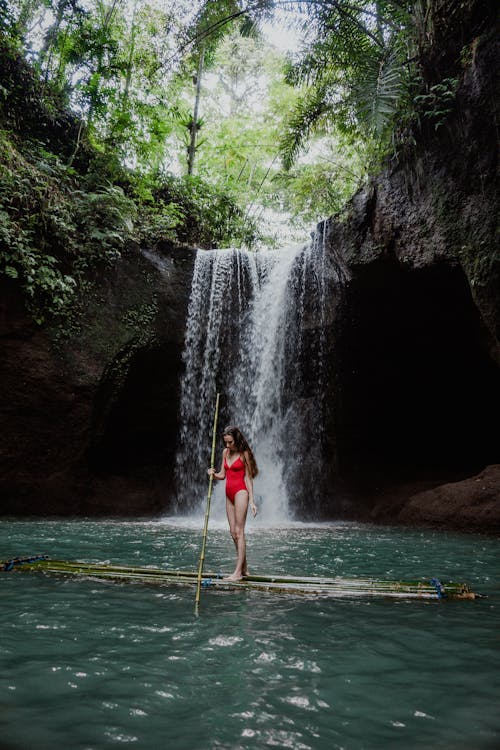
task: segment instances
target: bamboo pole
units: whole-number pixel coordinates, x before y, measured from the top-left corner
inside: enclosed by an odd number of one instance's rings
[[[213,474],[210,474],[205,514],[204,527],[202,542],[202,547],[199,560],[195,604],[195,613],[198,613],[199,604],[200,600],[201,584],[205,555],[209,516],[213,483]],[[215,460],[216,435],[219,407],[220,394],[217,393],[215,410],[213,427],[212,444],[210,469],[214,469]]]

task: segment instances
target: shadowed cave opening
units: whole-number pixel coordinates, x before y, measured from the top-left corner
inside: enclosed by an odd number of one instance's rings
[[[338,346],[337,369],[338,405],[336,419],[336,434],[340,476],[362,486],[376,481],[388,485],[403,481],[449,481],[471,475],[499,460],[500,370],[488,354],[488,334],[475,305],[465,276],[460,268],[440,265],[420,270],[406,270],[386,259],[361,271],[346,291],[346,304]]]
[[[181,368],[181,351],[179,346],[167,343],[159,343],[136,348],[125,348],[115,359],[104,374],[94,408],[94,420],[91,443],[87,456],[89,468],[98,475],[149,475],[152,480],[158,473],[172,475],[177,445],[178,421],[179,380]]]

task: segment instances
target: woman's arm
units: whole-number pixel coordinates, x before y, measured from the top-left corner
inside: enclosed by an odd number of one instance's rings
[[[253,478],[250,470],[250,466],[249,455],[247,451],[244,452],[245,474],[245,483],[247,487],[249,495],[249,502],[253,517],[255,517],[257,513],[257,508],[254,501],[253,486]]]
[[[212,468],[207,469],[208,476],[212,475],[214,479],[222,480],[225,479],[226,473],[225,468],[225,464],[224,460],[227,450],[228,449],[224,449],[222,453],[221,468],[219,472]]]

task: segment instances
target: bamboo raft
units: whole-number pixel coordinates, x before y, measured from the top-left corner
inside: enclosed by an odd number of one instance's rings
[[[202,583],[203,588],[211,588],[219,590],[257,590],[277,593],[300,594],[337,598],[352,597],[378,597],[428,600],[468,600],[482,597],[472,591],[467,584],[454,582],[442,583],[437,579],[406,581],[382,580],[370,578],[308,577],[273,575],[249,575],[238,581],[227,581],[219,573],[204,573]],[[14,558],[0,565],[1,571],[40,573],[107,581],[130,582],[149,584],[193,586],[197,584],[198,573],[194,571],[172,570],[144,567],[123,566],[114,564],[59,560],[54,560],[44,555],[25,558]]]

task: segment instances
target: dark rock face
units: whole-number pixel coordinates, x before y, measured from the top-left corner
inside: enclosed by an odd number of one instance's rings
[[[464,38],[461,43],[470,45],[471,55],[463,71],[457,58],[445,73],[460,79],[455,109],[435,132],[424,128],[413,152],[400,153],[396,162],[353,199],[346,216],[328,223],[331,253],[343,265],[347,279],[339,291],[342,299],[332,342],[332,390],[335,461],[338,468],[331,504],[339,503],[349,517],[441,524],[455,528],[491,529],[491,519],[500,516],[500,493],[491,491],[499,472],[490,469],[486,503],[482,503],[480,485],[469,477],[498,462],[500,453],[500,258],[498,254],[498,213],[497,136],[494,130],[499,114],[499,34],[495,31],[476,38]],[[470,508],[462,501],[471,485],[475,488]],[[414,493],[448,483],[424,495]]]
[[[177,442],[178,392],[181,373],[184,327],[194,256],[193,249],[164,247],[158,253],[131,251],[118,262],[113,271],[94,283],[77,316],[78,328],[64,334],[58,329],[40,329],[26,316],[15,286],[3,282],[2,294],[0,375],[4,388],[0,404],[2,431],[0,437],[0,513],[5,514],[129,515],[152,514],[166,507],[173,474],[173,459]]]

